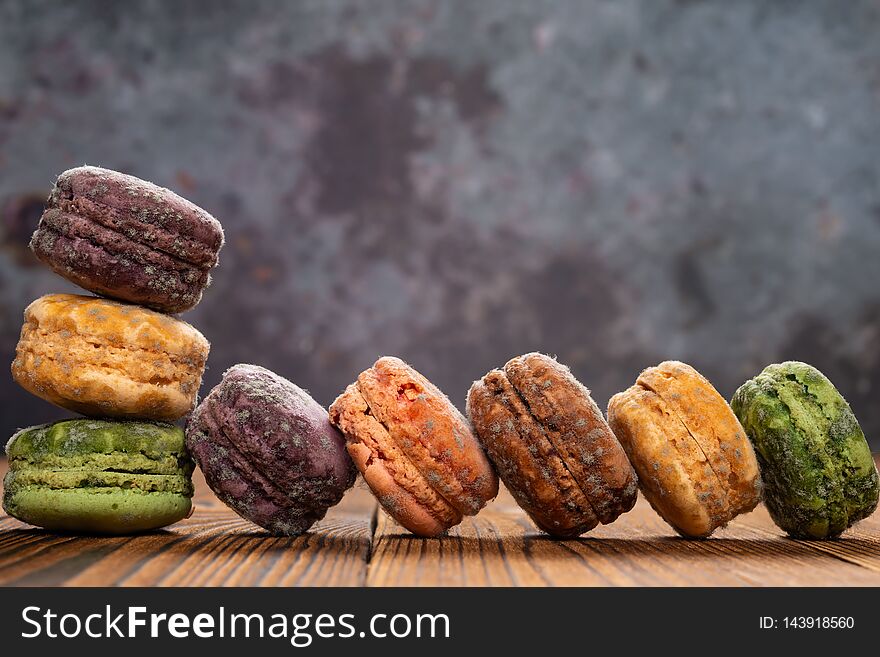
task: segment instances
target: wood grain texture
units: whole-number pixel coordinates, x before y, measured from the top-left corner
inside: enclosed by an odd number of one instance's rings
[[[356,488],[305,535],[294,538],[274,538],[258,527],[242,519],[219,502],[206,486],[200,473],[196,473],[195,511],[191,517],[167,529],[131,537],[80,537],[54,534],[28,526],[5,515],[0,516],[0,585],[129,586],[362,586],[366,580],[375,504],[368,490]]]
[[[361,481],[313,530],[298,538],[273,538],[239,517],[216,500],[197,475],[196,511],[191,518],[162,531],[131,537],[81,537],[48,533],[0,514],[0,585],[289,586],[327,585],[350,586],[681,586],[714,585],[737,586],[880,585],[880,513],[861,523],[837,541],[795,541],[785,537],[762,507],[736,520],[706,541],[681,540],[641,498],[635,508],[612,525],[599,527],[578,540],[555,541],[539,533],[505,490],[481,513],[437,539],[414,538],[380,510]]]

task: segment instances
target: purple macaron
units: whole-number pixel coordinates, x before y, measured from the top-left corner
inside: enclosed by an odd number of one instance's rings
[[[329,423],[327,411],[298,386],[266,369],[255,365],[239,364],[226,371],[222,380],[192,413],[186,428],[187,447],[204,473],[206,481],[217,497],[244,518],[277,535],[299,535],[324,516],[328,508],[336,504],[354,483],[356,471],[346,450],[344,437]]]
[[[131,176],[98,167],[85,166],[67,170],[58,177],[31,243],[31,248],[37,257],[60,275],[94,293],[146,306],[167,313],[182,312],[196,306],[210,281],[210,271],[217,263],[224,238],[221,224],[205,211],[171,191]]]

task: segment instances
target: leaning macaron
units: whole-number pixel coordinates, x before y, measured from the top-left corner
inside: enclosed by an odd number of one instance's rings
[[[163,312],[178,313],[189,309],[197,304],[210,281],[210,270],[216,265],[223,242],[223,233],[220,223],[204,210],[168,190],[132,176],[97,167],[85,166],[65,171],[58,177],[31,243],[34,254],[60,275],[94,293],[150,307]]]
[[[571,373],[568,368],[545,354],[531,353],[511,359],[502,369],[492,370],[470,388],[467,401],[467,412],[477,434],[506,487],[539,528],[555,537],[575,537],[593,528],[600,522],[606,524],[632,508],[637,498],[637,479],[624,451],[588,391]]]
[[[330,405],[330,419],[346,436],[348,452],[386,512],[411,532],[423,536],[436,536],[462,521],[463,516],[474,515],[498,493],[498,479],[466,420],[443,393],[418,372],[397,357],[383,357],[365,371]]]
[[[66,409],[94,417],[123,417],[174,421],[193,409],[209,351],[209,343],[195,328],[175,318],[137,306],[94,297],[64,294],[42,296],[30,304],[24,312],[24,323],[11,368],[14,380],[31,393]]]
[[[740,514],[752,510],[760,500],[761,484],[756,457],[744,430],[726,402],[708,380],[687,364],[676,361],[667,361],[641,372],[634,386],[612,397],[608,407],[609,424],[623,446],[638,475],[641,491],[661,517],[683,536],[698,538],[708,536]]]
[[[3,508],[12,516],[27,523],[51,530],[103,534],[125,534],[160,528],[187,517],[191,510],[193,462],[185,451],[183,430],[166,423],[75,419],[24,429],[15,434],[6,446],[10,467],[4,479]]]
[[[205,475],[206,481],[218,498],[242,517],[277,535],[299,535],[325,516],[327,509],[339,502],[345,493],[354,483],[356,472],[345,450],[343,436],[328,422],[327,411],[299,387],[277,374],[256,365],[238,364],[226,371],[222,379],[190,416],[186,430],[187,446]]]
[[[858,521],[871,515],[877,507],[880,488],[877,469],[863,432],[849,405],[828,378],[815,368],[805,363],[791,361],[767,366],[759,375],[743,384],[734,394],[731,404],[755,447],[765,487],[765,503],[775,523],[792,537],[811,539],[835,538]]]

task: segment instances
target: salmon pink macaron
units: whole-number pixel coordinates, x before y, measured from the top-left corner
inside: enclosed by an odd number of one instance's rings
[[[411,532],[423,536],[436,536],[462,521],[464,516],[474,515],[498,493],[498,478],[465,419],[444,394],[423,376],[399,358],[383,357],[365,371],[330,406],[330,421],[344,433],[349,453],[385,511]]]

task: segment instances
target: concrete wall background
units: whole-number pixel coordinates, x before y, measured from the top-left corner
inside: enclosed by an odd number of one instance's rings
[[[876,449],[880,444],[880,2],[786,1],[353,2],[3,2],[0,12],[0,355],[11,363],[24,306],[40,294],[74,289],[34,261],[25,248],[52,182],[59,171],[85,162],[119,169],[173,188],[215,214],[224,224],[228,240],[213,286],[197,309],[185,316],[214,343],[205,385],[213,386],[227,366],[243,360],[266,365],[307,388],[325,405],[380,354],[397,354],[411,361],[461,405],[470,382],[514,354],[535,349],[557,354],[593,390],[599,404],[633,381],[640,368],[674,356],[702,369],[726,396],[769,362],[796,357],[821,367],[847,395]],[[64,416],[2,377],[0,381],[0,433]]]

